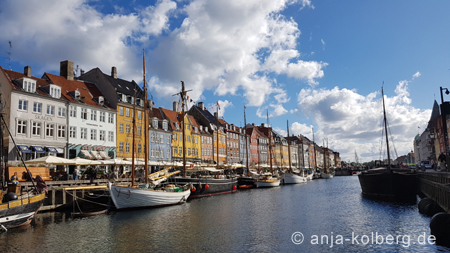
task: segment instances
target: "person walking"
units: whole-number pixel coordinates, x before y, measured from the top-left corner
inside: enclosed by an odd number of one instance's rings
[[[74,171],[73,172],[73,178],[74,180],[78,180],[79,172],[78,167],[75,167]]]
[[[440,154],[438,160],[439,158],[440,171],[446,171],[446,155],[443,153]]]

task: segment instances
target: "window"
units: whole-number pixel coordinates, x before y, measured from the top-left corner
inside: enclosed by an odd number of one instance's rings
[[[32,135],[36,136],[40,136],[41,134],[41,122],[32,122]]]
[[[183,155],[182,154],[183,150],[182,152],[182,147],[179,147],[179,155]]]
[[[164,159],[164,150],[160,150],[160,153],[161,159]]]
[[[177,154],[178,148],[176,147],[174,147],[174,154]]]
[[[72,126],[70,126],[69,131],[69,137],[72,138],[76,138],[76,127]]]
[[[130,153],[130,144],[128,141],[126,144],[126,152],[129,153]]]
[[[130,117],[130,112],[129,108],[126,108],[126,117]]]
[[[87,110],[86,108],[81,108],[81,118],[87,120],[87,113],[88,115]]]
[[[54,135],[54,124],[50,124],[50,123],[46,125],[46,136],[49,137],[53,137]]]
[[[58,116],[61,117],[66,117],[66,108],[62,107],[58,107]]]
[[[119,115],[121,116],[125,115],[123,113],[123,107],[119,107]]]
[[[170,144],[171,142],[171,136],[167,136],[167,144]]]
[[[106,112],[100,112],[99,122],[100,121],[101,122],[105,122],[106,114]]]
[[[123,123],[120,123],[119,126],[119,133],[123,133],[124,132],[123,127]]]
[[[83,139],[87,139],[87,128],[80,128],[80,138]]]
[[[138,146],[138,152],[139,154],[142,153],[142,144],[139,143]]]
[[[128,124],[126,124],[126,134],[130,134],[130,125]]]
[[[138,126],[138,131],[137,135],[141,135],[142,133],[142,127],[140,126]]]
[[[97,130],[95,129],[91,129],[91,140],[97,140]]]
[[[190,157],[191,153],[191,148],[188,148],[188,154]]]
[[[108,134],[108,140],[109,142],[113,142],[114,140],[114,132],[113,131],[109,131]]]
[[[187,141],[190,142],[190,138],[191,139],[189,135],[187,137]]]
[[[142,115],[141,111],[138,111],[138,119],[142,119]]]
[[[152,143],[155,142],[155,136],[153,132],[151,135],[151,141]]]
[[[177,134],[174,134],[173,136],[174,140],[177,140]]]
[[[168,124],[165,120],[163,123],[163,128],[166,132],[168,129]]]
[[[69,116],[72,117],[76,117],[76,107],[74,106],[70,106],[69,111]]]
[[[33,107],[33,112],[36,113],[42,113],[42,103],[34,102]]]
[[[161,134],[160,137],[160,143],[162,143],[163,145],[164,141],[164,135]]]
[[[92,121],[96,121],[97,119],[97,111],[93,110],[91,110],[91,119]]]
[[[110,113],[108,115],[108,123],[114,123],[114,114]]]
[[[151,157],[155,157],[155,151],[152,147],[151,152]]]
[[[100,130],[99,133],[99,140],[101,141],[105,141],[106,135],[106,131],[104,130]]]
[[[27,111],[28,103],[28,101],[26,100],[19,100],[18,109],[18,110]]]
[[[47,110],[46,114],[49,115],[55,115],[55,106],[51,105],[47,105]]]
[[[157,129],[158,127],[158,120],[157,119],[153,119],[152,123],[153,127],[153,128]]]
[[[123,142],[119,142],[119,152],[123,152]]]
[[[167,150],[167,156],[165,157],[170,158],[170,150],[171,149]]]
[[[159,158],[160,154],[160,150],[158,148],[156,151],[156,158]]]
[[[62,125],[58,125],[58,136],[59,138],[63,138],[65,137],[66,127],[67,126]]]
[[[24,120],[18,120],[17,123],[17,133],[20,134],[26,134],[27,124],[28,123]]]

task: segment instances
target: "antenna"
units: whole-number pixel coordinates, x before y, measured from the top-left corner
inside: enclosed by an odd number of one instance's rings
[[[13,70],[11,68],[11,61],[12,47],[12,43],[13,42],[9,41],[9,46],[10,48],[8,54],[8,58],[9,70]]]

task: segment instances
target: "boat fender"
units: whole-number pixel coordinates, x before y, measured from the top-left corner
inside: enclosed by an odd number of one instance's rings
[[[194,192],[196,191],[196,187],[194,186],[193,185],[191,191]]]
[[[204,190],[205,188],[206,190],[209,189],[209,185],[207,184],[205,184],[204,186]]]
[[[235,186],[234,184],[232,187],[233,190],[236,190],[237,188],[236,184]]]
[[[13,192],[9,192],[5,195],[4,200],[5,198],[5,202],[13,201],[18,199],[18,197],[16,193]]]
[[[435,214],[431,219],[430,222],[430,226],[431,234],[435,236],[436,238],[436,244],[440,245],[449,246],[450,246],[450,214],[443,212]]]

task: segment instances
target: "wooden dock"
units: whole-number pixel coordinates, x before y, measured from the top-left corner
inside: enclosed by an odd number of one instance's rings
[[[48,188],[48,193],[42,207],[41,207],[40,211],[48,211],[58,209],[70,209],[72,206],[75,199],[80,200],[86,199],[87,196],[94,191],[107,191],[107,185],[110,180],[104,179],[97,179],[91,184],[90,180],[80,180],[50,181],[46,181]],[[21,191],[25,192],[33,188],[32,182],[21,182]],[[127,184],[131,183],[131,179],[120,179],[115,181],[115,183]]]
[[[450,172],[430,172],[419,172],[418,174],[419,190],[429,198],[432,199],[441,207],[448,213],[450,213]]]

